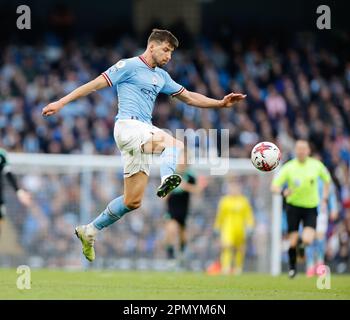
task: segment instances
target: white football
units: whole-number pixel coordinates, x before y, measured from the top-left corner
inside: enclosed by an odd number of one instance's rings
[[[270,142],[261,142],[256,144],[252,150],[251,155],[251,160],[255,168],[261,171],[271,171],[275,169],[279,165],[281,158],[281,152],[278,147],[274,144]]]

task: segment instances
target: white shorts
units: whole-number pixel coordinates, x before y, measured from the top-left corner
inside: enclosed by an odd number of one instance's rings
[[[327,213],[321,212],[323,213],[319,212],[317,216],[316,231],[318,233],[326,234],[328,227],[328,217]]]
[[[151,139],[152,135],[156,132],[161,130],[155,126],[133,119],[120,119],[115,122],[114,131],[114,139],[121,153],[124,163],[124,177],[129,177],[141,171],[149,175],[150,171],[150,165],[152,157],[152,154],[146,154],[142,152],[141,146]]]

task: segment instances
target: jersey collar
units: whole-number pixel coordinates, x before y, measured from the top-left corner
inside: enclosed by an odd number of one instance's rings
[[[150,66],[141,54],[140,56],[138,56],[141,61],[145,64],[147,65],[147,67],[154,71],[155,70],[155,66],[154,69],[151,65]]]

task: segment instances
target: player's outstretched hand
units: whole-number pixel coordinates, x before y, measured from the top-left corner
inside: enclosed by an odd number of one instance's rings
[[[230,107],[234,105],[236,103],[246,98],[246,96],[245,94],[235,93],[231,93],[227,95],[222,99],[223,107]]]
[[[58,111],[64,107],[64,103],[63,105],[60,101],[56,101],[56,102],[51,103],[47,105],[47,106],[42,109],[42,115],[45,116],[50,116],[57,113]]]

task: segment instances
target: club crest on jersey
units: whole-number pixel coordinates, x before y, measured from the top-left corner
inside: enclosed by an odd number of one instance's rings
[[[158,81],[156,77],[152,77],[152,81],[153,85],[157,85]]]
[[[294,182],[295,186],[299,187],[301,185],[301,181],[298,179],[294,179]]]
[[[121,60],[122,61],[119,61],[116,63],[116,67],[119,69],[124,67],[125,65],[125,61]]]
[[[123,60],[119,61],[114,65],[111,68],[111,72],[117,72],[119,69],[124,67],[125,65],[125,61],[121,61]]]

